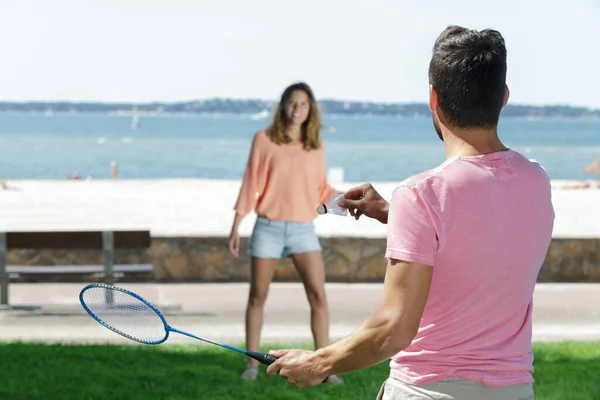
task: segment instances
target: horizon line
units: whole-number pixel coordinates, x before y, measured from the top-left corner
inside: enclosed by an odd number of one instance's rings
[[[112,105],[122,105],[120,104],[132,105],[171,104],[203,102],[214,100],[245,101],[253,101],[269,103],[277,103],[279,99],[270,99],[254,97],[243,98],[239,97],[213,96],[214,97],[199,98],[188,100],[172,100],[168,101],[162,100],[136,101],[113,101],[91,100],[67,100],[63,99],[47,100],[10,100],[0,99],[0,103],[12,103],[16,104],[39,103],[62,103],[81,104],[86,103]],[[352,100],[333,98],[321,98],[316,101],[319,102],[357,103],[362,104],[389,105],[427,105],[427,101],[415,101],[399,102],[371,100]],[[600,111],[600,107],[597,108],[593,106],[564,103],[547,103],[543,104],[529,103],[511,103],[510,100],[507,106],[544,108],[553,107],[562,107],[586,109],[592,111]]]

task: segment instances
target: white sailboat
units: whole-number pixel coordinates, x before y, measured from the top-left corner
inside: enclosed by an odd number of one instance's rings
[[[249,117],[253,120],[259,120],[268,118],[269,114],[269,110],[265,109],[262,111],[254,114]]]
[[[138,129],[139,125],[139,119],[137,111],[137,107],[134,107],[133,109],[132,116],[132,120],[130,125],[130,129],[134,130]]]

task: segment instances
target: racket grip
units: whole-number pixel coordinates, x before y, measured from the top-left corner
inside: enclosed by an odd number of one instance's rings
[[[250,351],[246,351],[246,355],[266,365],[272,364],[275,360],[276,362],[277,358],[269,354],[267,354],[259,352]]]
[[[262,353],[260,352],[246,351],[246,355],[266,365],[270,365],[271,364],[277,360],[277,358],[269,354]],[[321,382],[323,383],[327,383],[328,379],[328,377]]]
[[[277,359],[277,358],[269,354],[265,354],[265,359],[264,363],[267,365],[269,365],[276,361]]]

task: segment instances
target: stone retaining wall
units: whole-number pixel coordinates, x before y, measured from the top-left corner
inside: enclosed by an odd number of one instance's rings
[[[151,250],[143,251],[116,251],[116,263],[153,263],[154,273],[130,274],[116,281],[207,282],[247,281],[249,274],[249,260],[245,253],[247,238],[241,240],[241,254],[239,260],[230,256],[225,237],[153,237]],[[381,282],[385,274],[386,261],[384,257],[386,239],[346,238],[321,238],[327,278],[331,282]],[[552,242],[538,280],[542,282],[600,282],[600,239],[563,239],[555,238]],[[99,252],[90,251],[12,250],[8,252],[8,265],[54,265],[101,264],[101,256]],[[29,282],[68,281],[87,282],[101,279],[80,274],[70,275],[22,275],[12,280]],[[278,263],[274,281],[297,281],[298,277],[290,259],[281,259]]]

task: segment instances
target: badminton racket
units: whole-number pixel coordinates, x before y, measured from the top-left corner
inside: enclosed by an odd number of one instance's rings
[[[277,358],[268,354],[252,351],[246,351],[236,347],[221,343],[177,329],[169,325],[160,311],[149,302],[137,294],[122,288],[106,284],[97,283],[85,286],[81,291],[79,297],[82,306],[89,315],[102,325],[116,333],[130,339],[144,344],[153,345],[161,344],[167,340],[171,331],[218,346],[248,356],[266,365],[273,363]]]

